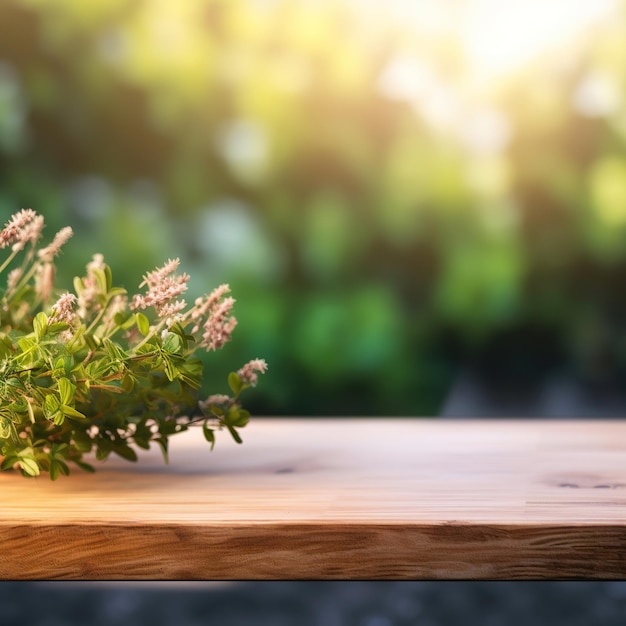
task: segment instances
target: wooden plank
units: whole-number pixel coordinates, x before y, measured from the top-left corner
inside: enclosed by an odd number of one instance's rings
[[[0,475],[0,579],[255,579],[312,578],[321,579],[626,578],[626,422],[592,421],[377,419],[256,419],[243,431],[244,445],[236,446],[224,431],[212,453],[198,429],[172,438],[170,466],[164,465],[157,449],[142,454],[137,465],[113,458],[100,466],[95,476],[78,472],[52,483],[45,477],[28,480],[7,472]]]

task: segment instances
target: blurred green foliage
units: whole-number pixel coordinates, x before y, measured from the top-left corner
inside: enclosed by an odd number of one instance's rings
[[[560,49],[534,59],[486,85],[474,88],[462,46],[449,33],[420,31],[420,21],[374,3],[297,0],[89,0],[1,0],[0,5],[0,218],[28,206],[45,215],[50,231],[69,223],[77,233],[61,260],[62,281],[80,273],[94,251],[102,252],[119,281],[132,291],[145,271],[176,255],[192,278],[191,291],[197,295],[222,282],[231,283],[239,324],[232,342],[220,353],[220,366],[205,363],[210,376],[256,356],[267,359],[270,369],[249,403],[253,412],[275,414],[436,414],[459,370],[473,362],[493,379],[538,378],[565,367],[584,379],[623,379],[626,369],[624,273],[626,269],[626,12],[619,2],[614,14]]]

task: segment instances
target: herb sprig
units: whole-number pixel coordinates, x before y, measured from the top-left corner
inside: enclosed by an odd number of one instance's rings
[[[30,209],[24,209],[12,216],[0,233],[0,249],[10,249],[7,258],[0,262],[0,274],[8,270],[5,287],[0,292],[0,470],[16,469],[29,478],[47,471],[52,481],[71,472],[69,462],[91,473],[95,469],[82,456],[95,451],[96,460],[105,460],[112,452],[130,461],[137,461],[136,447],[146,449],[157,443],[167,463],[169,436],[200,425],[213,450],[216,430],[226,428],[238,443],[242,443],[238,430],[247,424],[251,414],[240,406],[240,393],[257,383],[258,374],[268,369],[264,359],[254,359],[228,376],[229,394],[215,394],[199,401],[203,364],[196,354],[198,350],[216,351],[228,341],[237,322],[231,312],[234,302],[227,285],[221,285],[189,306],[180,296],[186,291],[189,275],[178,273],[179,259],[171,260],[143,277],[144,293],[128,297],[126,290],[113,285],[111,270],[99,253],[87,264],[85,276],[74,278],[74,293],[56,293],[54,286],[54,260],[73,233],[70,227],[63,228],[46,247],[39,246],[45,219]]]

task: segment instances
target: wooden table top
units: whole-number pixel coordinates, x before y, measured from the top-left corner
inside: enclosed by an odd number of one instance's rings
[[[28,579],[432,579],[626,578],[626,421],[442,420],[418,418],[255,418],[242,432],[244,445],[238,446],[222,431],[212,453],[198,428],[170,439],[170,464],[165,466],[157,449],[141,453],[137,465],[112,457],[92,475],[73,469],[71,477],[26,479],[12,473],[0,473],[0,579]]]

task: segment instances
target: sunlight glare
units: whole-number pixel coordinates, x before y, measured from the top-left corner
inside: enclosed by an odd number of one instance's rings
[[[607,18],[616,6],[616,0],[512,0],[505,2],[499,0],[469,0],[460,16],[459,33],[471,70],[487,81],[519,68],[541,54],[567,42],[600,20]]]

